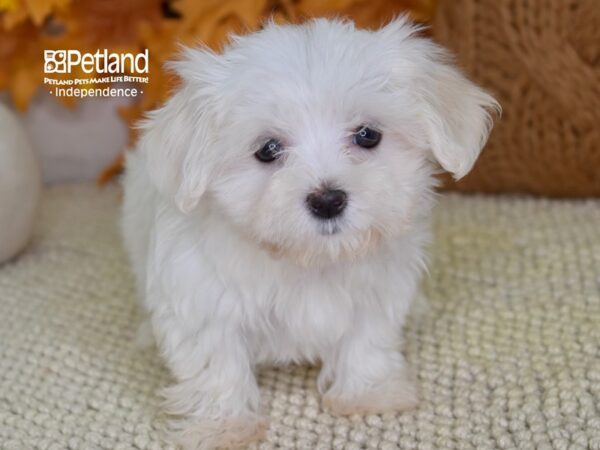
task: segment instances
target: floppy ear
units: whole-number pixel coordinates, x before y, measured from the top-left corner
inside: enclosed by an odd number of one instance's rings
[[[215,132],[218,128],[218,118],[214,111],[217,100],[219,80],[223,73],[223,63],[220,57],[207,50],[184,49],[181,61],[170,63],[170,67],[182,78],[182,84],[178,91],[160,108],[148,114],[147,119],[141,124],[142,134],[140,140],[139,149],[146,158],[147,169],[151,180],[162,195],[171,199],[182,212],[187,213],[194,209],[210,182],[217,167],[218,158],[214,149]]]
[[[445,170],[453,174],[455,179],[461,178],[470,171],[487,139],[492,126],[490,111],[500,112],[500,108],[494,98],[463,76],[453,65],[448,53],[429,39],[417,36],[423,27],[415,25],[405,16],[400,16],[381,29],[377,35],[384,46],[384,50],[392,65],[392,82],[395,90],[405,92],[409,89],[416,93],[420,120],[425,133],[425,145],[431,150],[432,155]]]
[[[427,63],[421,93],[424,104],[424,119],[429,145],[434,157],[445,170],[453,174],[455,179],[460,179],[470,171],[486,142],[492,127],[491,112],[500,113],[500,107],[494,98],[465,77],[455,68],[450,65],[450,59],[442,49],[434,44],[429,44],[431,58]]]

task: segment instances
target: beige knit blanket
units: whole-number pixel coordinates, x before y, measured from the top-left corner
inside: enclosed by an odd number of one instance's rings
[[[406,353],[418,376],[423,401],[415,412],[396,415],[338,418],[321,411],[315,387],[315,369],[299,368],[263,371],[260,376],[265,407],[272,420],[267,439],[259,449],[421,449],[600,449],[600,200],[556,201],[511,197],[464,197],[453,195],[442,198],[436,216],[436,238],[430,274],[424,283],[431,309],[406,329]],[[0,267],[0,450],[160,449],[173,448],[161,441],[162,416],[156,390],[170,379],[155,350],[138,351],[132,342],[138,320],[132,278],[121,246],[117,224],[120,197],[117,188],[99,189],[89,186],[51,188],[44,196],[41,219],[33,244],[18,260]]]

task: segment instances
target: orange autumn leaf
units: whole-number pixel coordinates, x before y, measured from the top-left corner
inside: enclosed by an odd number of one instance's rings
[[[55,12],[63,10],[67,8],[72,0],[3,0],[8,4],[5,8],[0,2],[0,12],[4,12],[3,16],[3,25],[7,31],[29,19],[37,26],[41,26],[48,17]]]
[[[138,29],[141,24],[150,24],[150,26],[157,26],[162,18],[160,0],[103,0],[101,1],[75,1],[70,8],[57,14],[56,19],[64,24],[67,29],[67,34],[71,39],[79,41],[79,46],[86,46],[90,48],[111,48],[118,45],[128,45],[136,47],[139,39]]]
[[[22,0],[29,13],[29,16],[35,25],[40,26],[51,13],[65,9],[69,4],[71,0]]]
[[[24,0],[4,0],[1,8],[0,8],[2,28],[6,31],[12,30],[16,26],[26,21],[29,13],[24,4]]]
[[[112,179],[117,176],[121,173],[124,166],[125,160],[124,154],[122,153],[115,158],[107,168],[103,170],[96,180],[98,184],[102,185],[108,183]]]
[[[180,0],[173,2],[173,6],[181,15],[181,19],[176,23],[176,27],[170,35],[181,42],[193,44],[201,42],[215,49],[219,49],[225,41],[228,34],[236,32],[246,32],[256,30],[259,26],[267,11],[268,0],[239,0],[233,1],[209,0],[200,2],[192,0]]]
[[[37,89],[43,82],[42,66],[43,62],[42,57],[43,51],[38,29],[30,23],[24,23],[8,31],[0,29],[0,89],[8,89],[17,108],[21,110],[25,109]]]
[[[327,1],[311,0],[302,0],[295,6],[297,14],[305,18],[326,16],[330,17],[349,18],[355,21],[358,26],[369,28],[377,28],[388,22],[401,13],[408,12],[414,20],[424,22],[430,20],[433,15],[435,2],[431,0],[331,0]]]
[[[38,88],[38,81],[30,76],[31,70],[26,64],[24,66],[16,70],[12,76],[10,82],[10,89],[12,93],[12,97],[16,108],[21,111],[24,111]]]
[[[14,11],[18,9],[18,1],[16,0],[0,0],[0,12],[9,12]]]
[[[296,11],[303,17],[307,17],[328,16],[342,13],[353,4],[357,1],[355,0],[330,0],[326,1],[314,0],[303,0],[295,5]]]

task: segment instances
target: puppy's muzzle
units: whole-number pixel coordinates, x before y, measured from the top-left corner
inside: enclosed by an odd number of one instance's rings
[[[312,193],[307,196],[306,201],[308,208],[312,214],[314,216],[320,219],[330,219],[340,215],[346,207],[348,194],[344,191],[339,189],[334,189],[326,187]]]

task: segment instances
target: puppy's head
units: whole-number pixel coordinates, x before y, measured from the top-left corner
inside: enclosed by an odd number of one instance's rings
[[[471,169],[491,129],[488,111],[497,107],[496,101],[450,66],[444,51],[428,40],[415,35],[417,30],[402,17],[375,33],[356,29],[351,23],[316,20],[301,26],[267,25],[262,31],[245,37],[236,37],[220,56],[203,49],[186,49],[181,60],[172,64],[183,80],[183,87],[160,109],[152,113],[145,125],[141,148],[146,152],[150,176],[162,194],[173,200],[181,211],[189,214],[203,197],[240,231],[274,254],[305,264],[317,264],[360,255],[381,241],[407,231],[427,213],[436,167],[441,167],[459,179]]]

